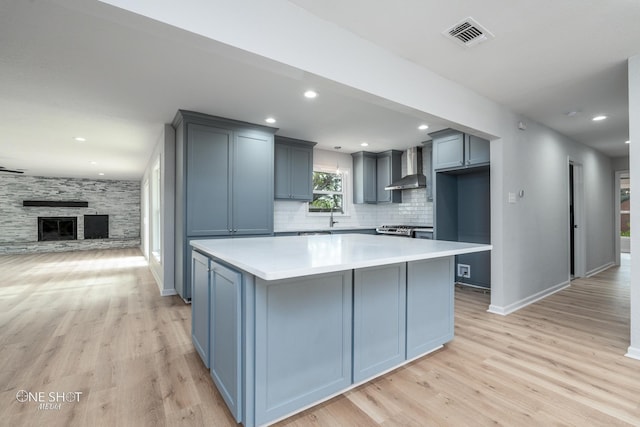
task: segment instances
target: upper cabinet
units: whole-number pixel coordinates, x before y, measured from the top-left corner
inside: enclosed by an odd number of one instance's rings
[[[490,160],[490,155],[489,141],[472,135],[465,134],[459,131],[448,129],[430,134],[433,140],[433,166],[434,170],[450,170],[484,165],[488,165]]]
[[[402,203],[402,195],[401,190],[385,190],[385,187],[401,178],[402,152],[397,150],[389,150],[381,153],[375,153],[363,151],[352,153],[353,163],[353,203],[358,204],[371,203],[369,204],[382,203]]]
[[[465,166],[476,166],[489,164],[490,160],[490,145],[489,141],[472,135],[465,135]]]
[[[402,159],[402,152],[397,150],[390,150],[378,154],[376,159],[377,169],[377,203],[402,203],[402,195],[401,190],[385,190],[385,188],[402,177],[401,169]]]
[[[313,185],[312,181],[313,169],[313,148],[317,143],[278,136],[275,136],[275,199],[288,200],[311,201],[313,197]]]
[[[173,122],[176,133],[176,172],[175,187],[176,201],[175,224],[175,284],[177,292],[185,299],[190,299],[190,254],[189,239],[241,235],[268,235],[273,233],[274,151],[274,134],[277,129],[187,111],[179,110]]]
[[[375,204],[377,200],[377,154],[363,151],[361,152],[352,153],[353,163],[353,204],[359,204],[370,203]]]

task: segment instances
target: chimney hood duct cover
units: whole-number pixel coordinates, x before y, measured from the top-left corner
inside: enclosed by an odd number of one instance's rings
[[[395,182],[385,188],[385,190],[400,190],[405,189],[426,188],[426,177],[423,173],[423,168],[422,163],[423,159],[422,154],[422,147],[417,147],[413,147],[408,149],[405,154],[405,160],[407,167],[407,175]]]

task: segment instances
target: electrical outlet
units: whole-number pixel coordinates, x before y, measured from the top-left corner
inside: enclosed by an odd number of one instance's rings
[[[471,277],[470,272],[470,266],[465,264],[457,264],[457,276],[460,277],[469,278]]]

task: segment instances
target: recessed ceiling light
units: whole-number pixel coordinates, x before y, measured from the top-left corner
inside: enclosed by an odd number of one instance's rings
[[[90,164],[92,165],[96,165],[99,163],[96,161],[91,161]]]
[[[78,142],[86,142],[86,138],[82,137],[74,137],[74,140]]]
[[[104,176],[106,174],[102,172],[101,172],[97,174],[100,176]]]
[[[596,116],[591,119],[594,121],[601,121],[606,119],[608,117],[604,115],[598,115],[600,116]]]
[[[428,129],[429,126],[425,124],[422,124],[418,126],[419,131],[420,130],[424,130]]]
[[[318,93],[316,91],[312,90],[308,90],[304,92],[304,96],[307,98],[312,99],[317,97],[318,95]]]
[[[626,140],[628,141],[625,141],[626,144],[630,144],[630,140]]]
[[[276,122],[276,119],[272,117],[269,117],[265,119],[265,122],[272,124]]]
[[[364,147],[368,146],[369,144],[366,142],[362,142],[360,145]]]

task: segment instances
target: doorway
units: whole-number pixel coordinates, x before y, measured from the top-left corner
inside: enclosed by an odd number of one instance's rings
[[[584,188],[582,164],[570,159],[569,158],[568,171],[568,184],[569,218],[568,225],[569,231],[568,235],[569,241],[569,272],[570,280],[585,276],[585,261],[586,257],[584,227]]]
[[[631,232],[630,219],[630,206],[631,188],[629,171],[616,171],[615,176],[615,210],[616,214],[615,229],[615,235],[616,265],[620,265],[621,261],[621,254],[630,254],[630,236]]]

